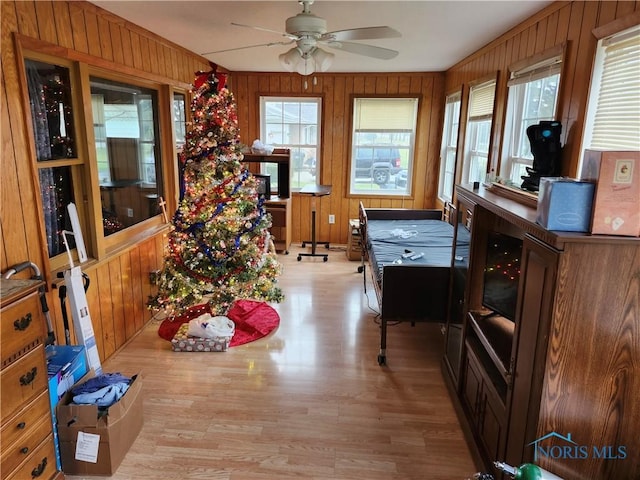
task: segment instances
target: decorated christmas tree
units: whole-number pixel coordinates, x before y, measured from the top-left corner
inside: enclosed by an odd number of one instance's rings
[[[213,315],[224,315],[236,299],[249,299],[280,302],[284,297],[275,280],[281,271],[268,230],[271,225],[270,217],[266,212],[263,198],[258,196],[256,179],[241,162],[242,157],[234,96],[225,85],[226,75],[217,73],[213,64],[211,72],[198,72],[195,80],[191,108],[193,120],[180,156],[180,197],[178,207],[173,218],[163,267],[158,278],[158,294],[149,300],[149,307],[154,310],[161,310],[170,316],[178,315],[190,306],[207,302]]]

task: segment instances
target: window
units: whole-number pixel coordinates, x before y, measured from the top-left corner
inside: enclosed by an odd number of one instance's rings
[[[486,177],[490,140],[496,81],[487,82],[471,87],[470,92],[465,148],[465,153],[461,183],[468,183],[484,181]]]
[[[440,159],[440,169],[439,188],[438,192],[439,198],[445,202],[452,201],[453,195],[453,188],[455,181],[455,173],[457,146],[459,127],[461,100],[461,92],[446,96],[445,112]]]
[[[260,111],[261,125],[260,129],[261,141],[266,144],[279,148],[290,148],[291,162],[290,168],[291,172],[290,187],[293,191],[299,190],[305,185],[311,183],[317,183],[320,153],[321,98],[313,97],[296,97],[292,98],[276,97],[260,97]],[[278,183],[277,163],[264,163],[262,167],[262,174],[270,174],[270,182],[272,189],[276,190]]]
[[[35,149],[47,244],[49,256],[56,267],[66,262],[66,250],[62,236],[62,230],[72,231],[66,209],[69,202],[80,203],[76,200],[83,198],[83,193],[75,179],[81,179],[83,175],[83,160],[78,158],[77,151],[71,82],[71,65],[29,59],[25,59],[25,67],[35,145]],[[67,238],[71,248],[75,248],[72,235]]]
[[[411,191],[414,146],[418,107],[418,98],[355,98],[353,109],[352,147],[350,165],[350,194],[408,195]]]
[[[98,77],[91,77],[90,82],[96,153],[98,163],[100,194],[102,206],[103,235],[106,237],[154,216],[158,213],[158,197],[163,195],[162,188],[161,166],[157,112],[157,92],[151,89]]]
[[[630,150],[640,150],[640,74],[640,25],[600,40],[598,44],[592,78],[583,143],[583,149]]]
[[[527,128],[542,121],[549,121],[555,119],[558,98],[560,75],[563,55],[559,54],[523,67],[515,67],[512,71],[508,84],[508,97],[506,117],[504,145],[504,156],[501,165],[500,176],[515,183],[521,183],[521,177],[527,175],[526,167],[532,167],[533,161],[529,140],[526,133]]]

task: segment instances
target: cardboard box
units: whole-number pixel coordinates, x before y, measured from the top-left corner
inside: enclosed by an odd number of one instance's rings
[[[537,208],[537,223],[550,230],[580,232],[589,232],[595,186],[593,182],[587,182],[561,177],[541,177]]]
[[[640,151],[607,151],[585,150],[582,172],[581,177],[596,180],[597,183],[594,204],[591,232],[597,234],[640,236]]]
[[[124,396],[116,403],[110,406],[106,413],[100,415],[96,405],[71,405],[71,392],[67,392],[57,407],[58,432],[59,436],[63,473],[73,475],[110,475],[114,474],[142,428],[143,422],[143,413],[142,378],[140,374],[133,376],[133,380]],[[76,384],[83,383],[94,375],[93,369]]]
[[[61,470],[61,460],[59,442],[56,425],[56,407],[59,401],[70,388],[84,376],[88,373],[85,346],[51,345],[47,345],[45,350],[47,363],[49,396],[51,412],[52,412],[54,443],[56,455],[57,470]]]
[[[172,350],[178,352],[220,352],[228,350],[232,337],[233,336],[222,336],[211,338],[194,337],[187,335],[189,324],[185,322],[178,330],[171,341],[172,343]]]

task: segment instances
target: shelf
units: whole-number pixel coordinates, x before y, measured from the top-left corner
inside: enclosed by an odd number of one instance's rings
[[[489,357],[502,377],[506,381],[508,377],[515,326],[513,322],[499,315],[485,312],[469,312],[469,322],[478,339],[486,351]]]

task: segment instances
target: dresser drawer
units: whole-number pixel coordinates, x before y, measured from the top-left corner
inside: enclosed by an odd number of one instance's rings
[[[49,435],[36,449],[27,459],[26,461],[19,466],[17,470],[9,474],[6,480],[19,480],[50,479],[56,472],[56,461],[53,438],[53,435]],[[3,470],[3,475],[6,473]]]
[[[46,331],[41,309],[38,292],[36,291],[20,300],[12,303],[0,312],[1,323],[0,336],[0,349],[3,368],[26,351],[42,342]]]
[[[39,345],[36,349],[32,350],[23,357],[0,372],[0,388],[2,393],[2,397],[0,409],[0,415],[3,420],[9,418],[18,410],[38,397],[42,392],[46,392],[48,387],[48,383],[44,345]]]
[[[37,448],[46,438],[52,434],[52,422],[50,416],[40,418],[39,422],[35,423],[29,431],[27,435],[18,439],[18,441],[10,445],[3,445],[0,468],[2,472],[9,472],[17,467],[34,452]]]
[[[22,410],[14,417],[10,419],[3,419],[3,423],[0,435],[0,443],[3,447],[3,453],[6,446],[10,445],[17,441],[20,437],[28,436],[33,428],[45,417],[51,419],[50,415],[49,396],[48,391],[44,391],[40,396]]]

